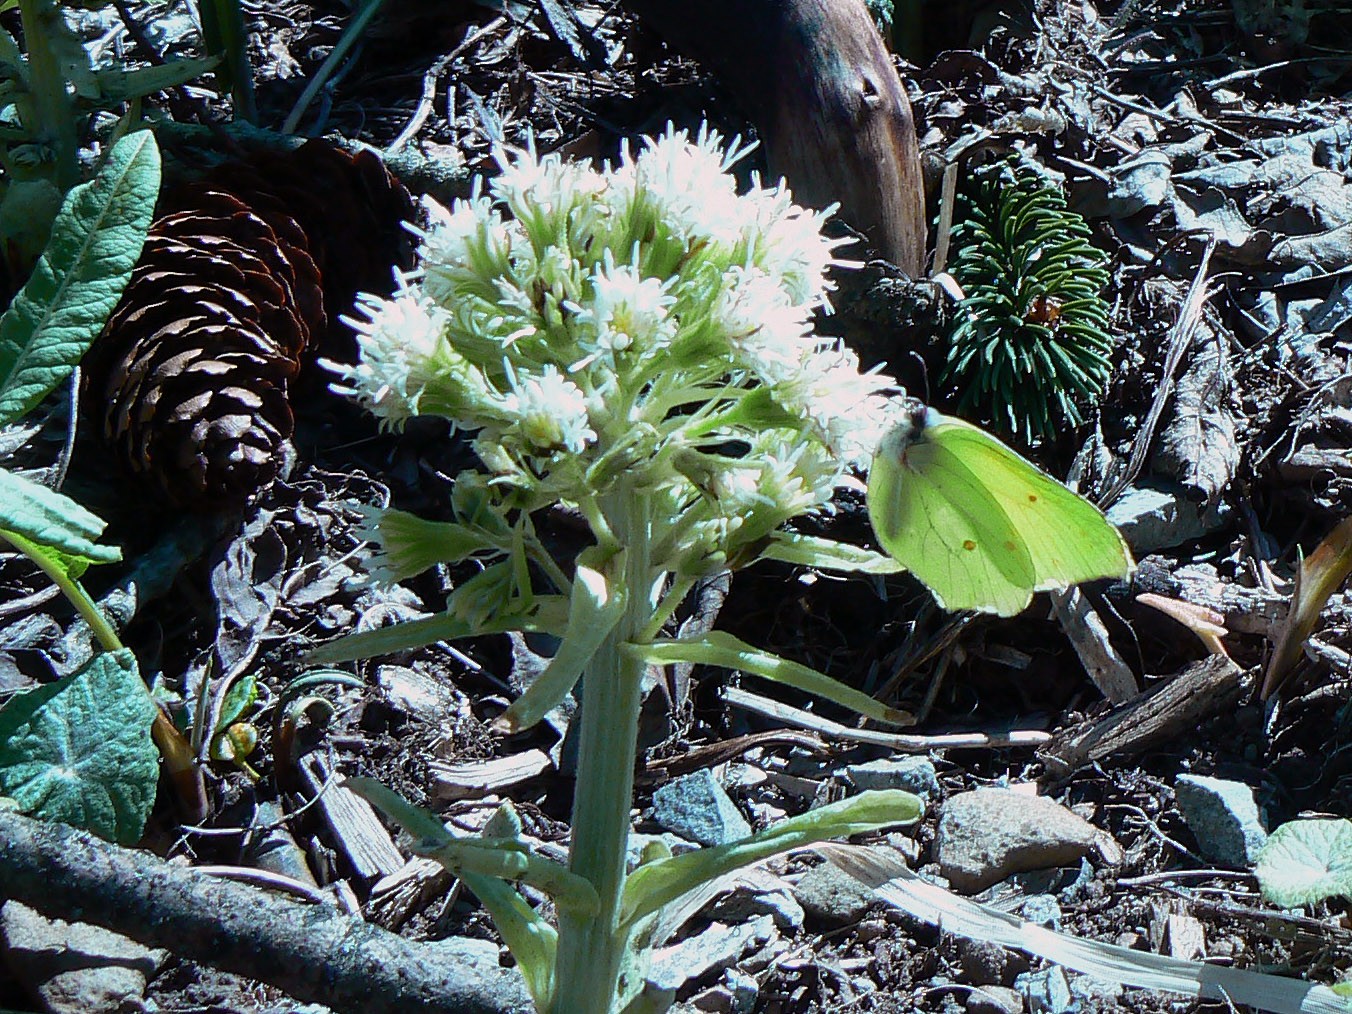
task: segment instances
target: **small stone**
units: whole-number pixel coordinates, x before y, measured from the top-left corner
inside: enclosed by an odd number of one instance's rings
[[[996,985],[984,985],[970,992],[965,1004],[966,1014],[1022,1014],[1024,1007],[1024,996],[1013,988]]]
[[[691,997],[687,1003],[681,1006],[678,1010],[699,1012],[703,1014],[730,1014],[734,1009],[734,999],[729,989],[721,983],[697,993]]]
[[[146,985],[166,956],[165,950],[153,950],[104,928],[49,918],[11,899],[0,908],[0,938],[11,971],[31,995],[40,998],[44,1010],[54,1014],[84,1014],[91,1011],[140,1010]]]
[[[669,782],[657,789],[653,796],[653,820],[662,827],[690,840],[709,846],[728,844],[751,835],[750,826],[712,773],[706,769]]]
[[[802,926],[805,915],[804,909],[795,898],[788,883],[762,870],[750,869],[743,872],[736,887],[727,895],[716,902],[709,912],[710,918],[729,923],[739,923],[751,917],[769,914],[780,929],[796,929]]]
[[[1017,872],[1077,864],[1092,846],[1098,833],[1094,826],[1050,799],[1005,789],[979,789],[951,797],[944,805],[936,836],[935,851],[942,875],[958,890],[975,893]]]
[[[1015,980],[1014,988],[1025,997],[1027,1010],[1032,1014],[1068,1014],[1075,1004],[1065,972],[1060,966],[1053,965],[1041,971],[1024,973]]]
[[[1046,894],[1040,894],[1027,898],[1024,902],[1022,908],[1023,918],[1028,922],[1055,931],[1060,931],[1062,912],[1056,897]]]
[[[1090,975],[1076,975],[1070,982],[1070,989],[1073,997],[1081,1001],[1085,1001],[1088,1008],[1092,1010],[1112,1009],[1124,991],[1121,984],[1096,978]]]
[[[744,973],[735,969],[730,969],[724,973],[723,983],[730,993],[732,1000],[732,1011],[736,1014],[751,1014],[759,995],[759,984],[753,976]]]
[[[899,789],[913,793],[928,801],[939,797],[939,786],[935,766],[927,756],[907,755],[847,766],[844,773],[859,790],[882,789]]]
[[[631,872],[639,863],[649,845],[659,843],[665,846],[672,855],[678,855],[699,849],[697,845],[675,834],[668,832],[658,835],[651,835],[631,830],[627,843],[626,856],[627,869]]]
[[[1176,779],[1175,792],[1180,811],[1198,843],[1201,853],[1209,860],[1223,866],[1242,869],[1252,866],[1267,837],[1252,790],[1248,785],[1240,782],[1199,775],[1181,775]]]
[[[773,923],[768,915],[733,927],[716,922],[699,934],[654,952],[647,980],[659,990],[678,990],[688,982],[698,980],[713,971],[720,971],[732,965],[745,953],[761,946],[776,934]]]
[[[1010,985],[1018,975],[1028,971],[1030,966],[1028,958],[1020,952],[1011,950],[994,943],[958,938],[959,960],[963,982],[975,985]]]
[[[872,890],[831,863],[824,863],[804,873],[793,889],[794,896],[808,914],[832,924],[842,925],[859,922],[877,900]]]

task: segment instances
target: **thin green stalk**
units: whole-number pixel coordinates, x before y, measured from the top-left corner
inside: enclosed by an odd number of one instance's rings
[[[28,80],[35,123],[25,125],[32,135],[47,142],[55,154],[56,171],[54,182],[63,193],[79,181],[77,125],[74,107],[67,86],[67,79],[52,48],[47,22],[61,16],[56,4],[39,0],[19,0],[28,62]]]
[[[72,577],[60,558],[14,533],[0,533],[0,541],[7,542],[40,568],[57,586],[85,621],[103,649],[107,651],[119,651],[124,647],[116,631],[77,579]]]
[[[326,86],[335,71],[356,43],[361,39],[370,23],[383,6],[384,0],[367,0],[307,86],[286,119],[281,129],[284,134],[294,134],[302,117],[321,89]]]
[[[682,577],[673,581],[640,633],[638,639],[640,643],[647,643],[660,636],[663,627],[696,584],[696,579],[692,577]]]
[[[638,636],[650,619],[652,607],[648,592],[655,580],[649,562],[650,502],[622,487],[606,504],[614,529],[627,545],[623,572],[606,575],[629,590],[625,614],[590,662],[584,679],[578,766],[572,820],[573,835],[569,869],[594,885],[601,903],[596,917],[585,920],[561,911],[552,1014],[603,1014],[612,1010],[627,943],[626,935],[619,930],[619,913],[624,884],[644,662],[622,648]]]
[[[152,736],[163,757],[169,774],[190,818],[196,820],[204,819],[207,809],[203,773],[196,763],[195,754],[187,740],[174,726],[151,694],[148,687],[141,683],[143,690],[154,706],[154,719],[151,730]],[[71,576],[59,558],[41,547],[11,532],[0,533],[0,543],[7,542],[40,568],[58,587],[88,625],[95,638],[103,649],[110,652],[122,650],[124,646],[115,629],[77,579]]]

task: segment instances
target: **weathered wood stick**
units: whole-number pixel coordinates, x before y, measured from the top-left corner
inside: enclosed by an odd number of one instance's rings
[[[416,943],[341,913],[335,906],[296,903],[253,888],[168,863],[151,854],[119,848],[82,831],[0,810],[0,899],[15,899],[49,916],[95,923],[149,946],[166,948],[181,956],[274,985],[298,1000],[321,1003],[338,1011],[366,1014],[525,1014],[531,1009],[516,971],[470,965],[447,954],[437,943]]]

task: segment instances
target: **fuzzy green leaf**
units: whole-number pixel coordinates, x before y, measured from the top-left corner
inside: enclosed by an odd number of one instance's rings
[[[1335,897],[1352,897],[1352,821],[1342,820],[1296,820],[1278,827],[1271,835],[1258,856],[1254,871],[1266,901],[1283,908],[1293,908]]]
[[[138,131],[119,140],[110,151],[106,163],[94,180],[70,190],[52,227],[51,238],[26,285],[0,320],[0,425],[18,420],[66,378],[96,337],[116,305],[136,263],[152,217],[160,180],[160,156],[151,131]]]
[[[123,845],[139,840],[155,797],[159,756],[149,734],[156,710],[140,681],[134,656],[126,650],[99,654],[74,675],[15,697],[0,713],[0,796],[11,797],[26,814],[83,828]]]

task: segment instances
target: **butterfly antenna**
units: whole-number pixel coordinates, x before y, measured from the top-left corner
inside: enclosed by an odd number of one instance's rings
[[[930,404],[932,392],[931,391],[927,364],[924,358],[916,351],[910,350],[908,354],[917,364],[924,393],[922,400],[927,404]]]

